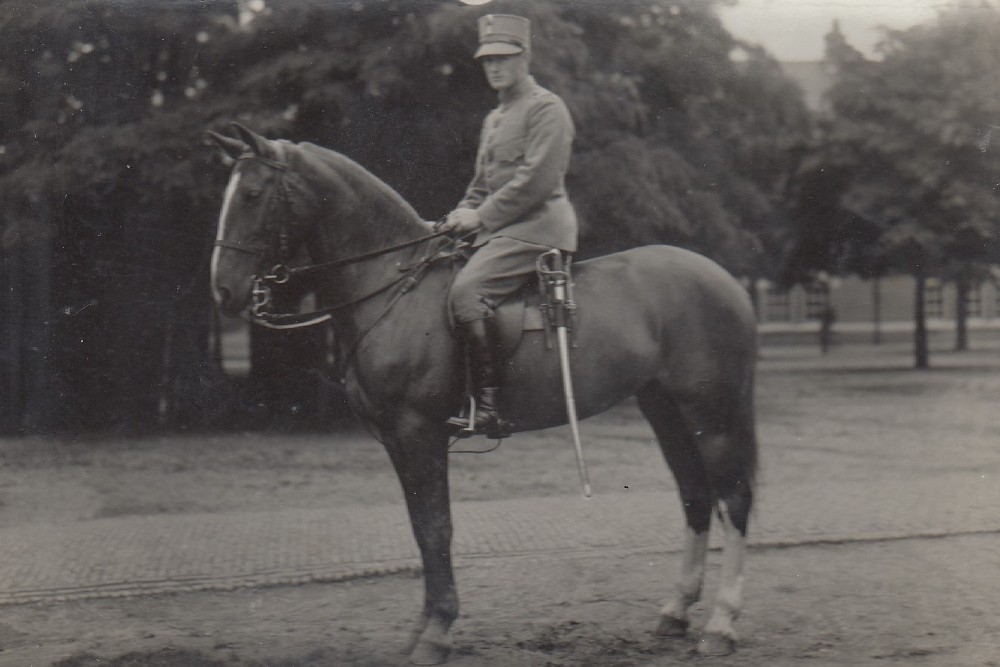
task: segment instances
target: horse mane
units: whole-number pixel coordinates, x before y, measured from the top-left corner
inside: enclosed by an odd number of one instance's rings
[[[365,195],[365,199],[376,205],[384,215],[373,217],[369,231],[381,236],[397,235],[401,230],[399,223],[403,222],[408,229],[410,224],[418,224],[420,233],[427,233],[431,227],[402,196],[382,180],[353,160],[337,151],[308,142],[286,145],[297,150],[291,151],[306,165],[318,170],[327,178],[343,181],[355,195]]]

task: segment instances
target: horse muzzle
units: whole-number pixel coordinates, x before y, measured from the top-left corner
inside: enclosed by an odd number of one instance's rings
[[[247,277],[239,281],[225,280],[213,280],[212,295],[215,304],[221,313],[228,317],[236,317],[249,306],[252,296],[253,278]]]
[[[228,317],[232,317],[236,316],[243,310],[243,306],[238,299],[234,298],[232,292],[228,289],[224,287],[216,287],[213,291],[213,295],[216,305],[222,313]]]

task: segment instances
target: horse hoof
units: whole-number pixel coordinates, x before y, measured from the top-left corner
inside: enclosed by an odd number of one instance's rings
[[[415,649],[419,642],[421,631],[413,631],[410,635],[400,651],[403,655],[410,655]]]
[[[735,639],[718,634],[711,633],[707,633],[702,635],[699,641],[697,649],[699,654],[705,656],[724,656],[732,654],[735,649]]]
[[[681,637],[685,635],[689,626],[689,621],[669,616],[661,616],[658,626],[654,634],[661,637]]]
[[[452,653],[452,648],[450,644],[434,642],[426,640],[421,640],[416,645],[410,655],[410,663],[416,665],[439,665],[445,663],[450,657]]]

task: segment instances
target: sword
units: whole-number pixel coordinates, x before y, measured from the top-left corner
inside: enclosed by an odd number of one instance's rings
[[[552,296],[553,302],[550,308],[554,316],[567,416],[571,430],[582,488],[582,493],[585,498],[592,498],[592,493],[587,466],[585,461],[580,438],[569,356],[569,344],[567,330],[567,310],[570,305],[567,298],[568,273],[565,269],[562,254],[557,248],[543,254],[541,258],[544,269],[544,278],[552,287]]]

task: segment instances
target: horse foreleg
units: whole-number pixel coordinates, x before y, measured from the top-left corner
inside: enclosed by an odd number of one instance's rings
[[[451,654],[450,628],[458,613],[458,600],[454,578],[451,555],[452,523],[450,510],[446,445],[427,447],[416,446],[411,442],[403,447],[389,447],[389,452],[400,478],[413,530],[422,558],[425,589],[425,601],[422,613],[406,647],[412,663],[420,665],[436,665],[447,661]]]
[[[743,600],[743,571],[746,551],[747,525],[751,502],[751,497],[748,491],[743,494],[729,496],[727,500],[719,500],[718,512],[724,531],[723,560],[719,588],[712,613],[704,628],[698,647],[699,653],[706,655],[727,655],[734,650],[737,637],[734,626],[742,608]]]

